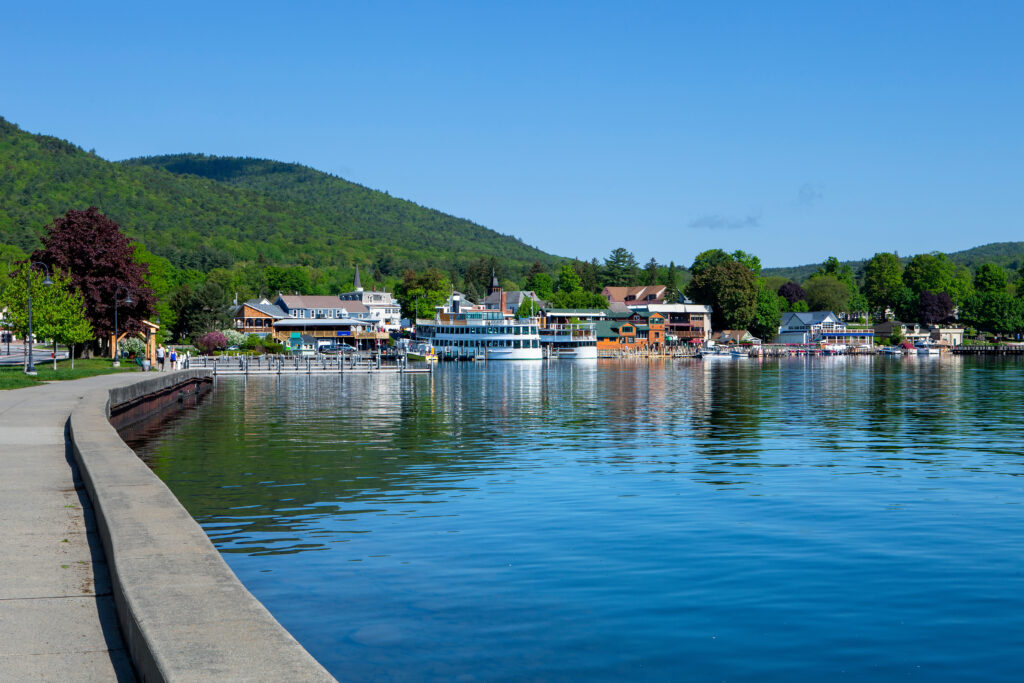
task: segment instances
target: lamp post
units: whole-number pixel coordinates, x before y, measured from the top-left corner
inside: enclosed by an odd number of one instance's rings
[[[33,361],[32,299],[32,292],[31,271],[33,266],[38,265],[44,268],[46,275],[42,284],[45,286],[53,286],[48,266],[41,262],[29,261],[26,270],[27,292],[27,312],[28,322],[27,345],[28,350],[27,357],[27,363],[24,371],[26,375],[33,376],[37,374]]]
[[[130,296],[130,292],[125,286],[119,286],[115,293],[114,299],[115,311],[114,357],[113,366],[118,368],[120,364],[120,351],[118,345],[118,329],[119,325],[118,314],[118,307],[120,303],[124,303],[130,305],[134,303]],[[124,300],[119,299],[120,294],[123,291],[127,294]]]

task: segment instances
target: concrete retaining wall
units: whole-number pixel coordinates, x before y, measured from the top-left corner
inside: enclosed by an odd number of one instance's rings
[[[144,681],[331,681],[335,680],[273,617],[238,580],[203,531],[174,496],[122,440],[108,420],[110,406],[137,402],[148,395],[164,395],[179,384],[188,386],[209,373],[203,369],[173,373],[147,374],[139,382],[113,390],[91,391],[70,415],[70,434],[76,459],[93,505],[110,571],[121,629],[137,672]]]

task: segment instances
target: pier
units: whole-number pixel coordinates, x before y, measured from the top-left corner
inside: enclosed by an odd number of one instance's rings
[[[393,356],[378,354],[353,354],[334,357],[321,356],[304,358],[283,356],[199,356],[186,359],[186,369],[210,369],[214,376],[227,375],[319,375],[332,374],[336,375],[355,374],[430,374],[433,369],[430,363],[410,365],[405,355]]]

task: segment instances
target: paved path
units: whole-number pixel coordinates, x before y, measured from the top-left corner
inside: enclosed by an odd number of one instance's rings
[[[0,681],[48,680],[103,681],[132,681],[136,679],[119,631],[108,571],[89,501],[83,489],[64,433],[70,412],[86,389],[119,386],[139,380],[137,372],[49,384],[12,391],[0,391],[0,519],[2,523],[0,574]]]

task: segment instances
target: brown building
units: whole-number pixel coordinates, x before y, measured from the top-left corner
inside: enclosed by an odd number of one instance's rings
[[[601,293],[611,304],[623,304],[628,307],[663,303],[667,292],[667,287],[663,285],[651,285],[636,287],[626,287],[608,286],[603,289]]]
[[[665,317],[659,313],[639,310],[629,312],[613,319],[597,321],[596,326],[597,344],[598,350],[635,350],[661,348],[665,343]]]

